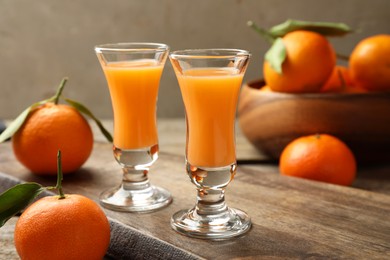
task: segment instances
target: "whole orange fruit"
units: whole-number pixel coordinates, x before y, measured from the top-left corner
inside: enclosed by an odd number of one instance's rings
[[[326,38],[320,34],[310,31],[298,30],[286,34],[282,39],[286,49],[286,58],[282,65],[282,75],[275,71],[267,61],[264,62],[263,71],[264,77],[267,84],[274,91],[296,93],[319,92],[323,84],[329,77],[336,63],[336,55],[332,46]]]
[[[390,91],[390,35],[386,34],[382,35],[378,35],[366,38],[359,42],[353,50],[350,56],[349,64],[351,71],[351,75],[356,84],[370,91]]]
[[[15,246],[21,259],[54,259],[58,260],[79,259],[97,259],[101,260],[104,256],[108,248],[110,240],[110,226],[106,216],[99,206],[91,200],[81,195],[71,194],[62,199],[57,196],[53,196],[45,197],[35,202],[25,210],[18,220],[15,227],[14,238]]]
[[[47,103],[31,111],[24,123],[18,131],[12,137],[13,150],[16,157],[21,163],[35,174],[44,175],[56,175],[57,167],[56,155],[58,150],[61,150],[63,155],[63,174],[77,171],[90,156],[93,146],[93,134],[90,126],[87,120],[74,108],[70,106],[62,104]]]
[[[326,134],[304,136],[294,140],[286,146],[281,155],[279,164],[280,174],[285,175],[299,177],[313,180],[342,185],[351,185],[356,175],[356,161],[352,151],[348,148],[346,144],[336,137]]]

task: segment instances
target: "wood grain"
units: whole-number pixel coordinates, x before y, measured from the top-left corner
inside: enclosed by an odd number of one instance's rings
[[[354,188],[344,187],[276,175],[253,167],[239,167],[236,177],[227,189],[227,204],[245,210],[252,217],[253,227],[247,235],[232,240],[222,241],[207,241],[189,238],[178,234],[170,228],[170,216],[180,209],[192,207],[195,202],[195,190],[184,170],[184,157],[161,152],[160,158],[152,168],[150,174],[151,182],[170,190],[174,198],[173,204],[159,211],[146,214],[132,214],[105,210],[106,214],[116,223],[112,238],[114,251],[109,252],[112,257],[119,259],[144,258],[199,259],[256,259],[260,258],[271,259],[303,259],[307,258],[342,259],[390,259],[390,196]],[[121,177],[120,169],[113,159],[110,145],[106,143],[96,143],[92,155],[83,168],[75,174],[64,176],[64,192],[82,194],[97,201],[99,193],[106,188],[119,184]],[[10,143],[0,144],[0,171],[24,181],[35,181],[45,185],[53,185],[56,178],[46,178],[34,176],[16,161],[12,153]]]

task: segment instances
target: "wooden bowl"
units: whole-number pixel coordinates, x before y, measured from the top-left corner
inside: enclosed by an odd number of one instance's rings
[[[239,123],[243,133],[252,144],[262,153],[273,159],[277,160],[285,146],[294,139],[302,136],[319,133],[325,133],[333,135],[344,141],[354,153],[358,163],[390,162],[390,93],[356,93],[351,94],[323,93],[297,94],[282,93],[260,90],[264,85],[264,81],[256,80],[243,86],[240,96],[238,108]]]

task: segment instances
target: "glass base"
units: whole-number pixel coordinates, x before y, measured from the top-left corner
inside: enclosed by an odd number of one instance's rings
[[[113,188],[103,192],[100,196],[100,202],[102,206],[109,209],[117,211],[132,212],[148,212],[153,211],[159,209],[168,205],[172,202],[172,198],[170,193],[166,190],[160,187],[152,186],[145,190],[125,190],[122,185],[118,188]]]
[[[174,214],[171,219],[171,225],[174,230],[184,235],[197,238],[215,240],[224,240],[242,235],[251,229],[251,221],[249,216],[244,212],[237,209],[229,208],[223,213],[216,215],[199,215],[195,208],[188,210],[182,210]]]

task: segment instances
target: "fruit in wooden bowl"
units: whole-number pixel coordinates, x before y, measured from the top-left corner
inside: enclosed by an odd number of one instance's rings
[[[252,144],[261,152],[273,159],[278,159],[284,147],[293,140],[301,136],[320,133],[331,134],[343,140],[355,154],[358,163],[371,162],[382,162],[390,160],[390,92],[346,93],[315,93],[295,94],[274,92],[263,88],[265,84],[263,80],[257,80],[245,84],[242,89],[238,107],[238,117],[240,126],[243,133]]]

